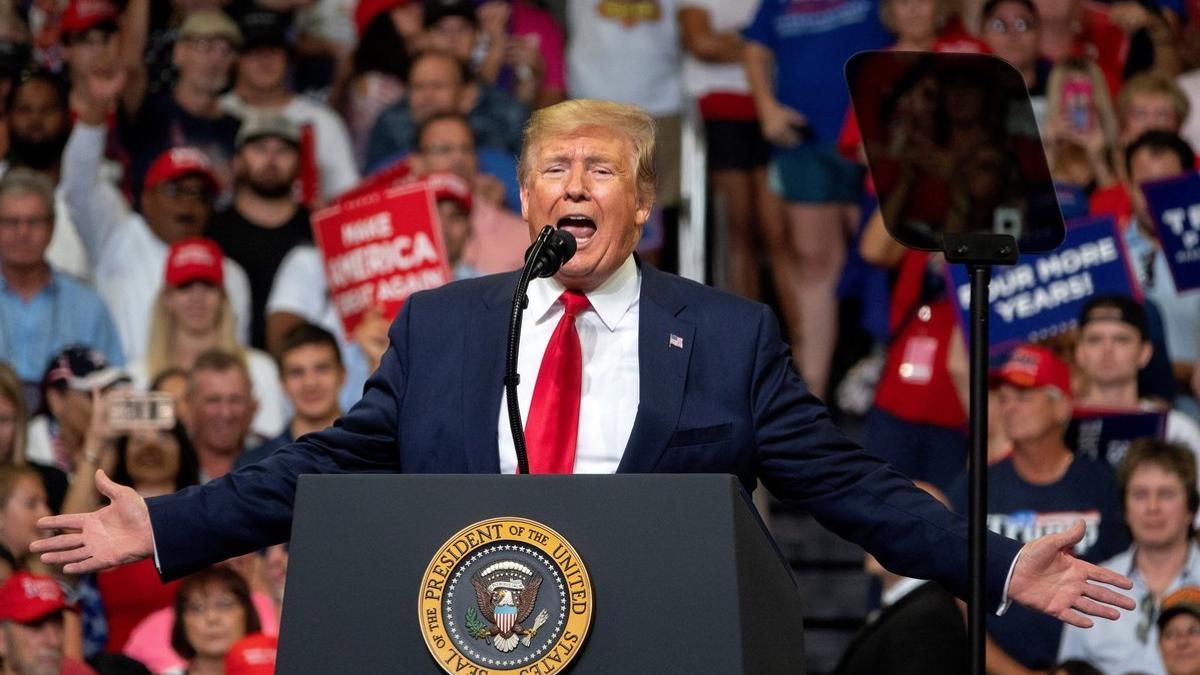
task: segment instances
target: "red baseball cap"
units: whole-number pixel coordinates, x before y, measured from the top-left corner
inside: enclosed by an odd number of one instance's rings
[[[112,23],[114,28],[119,14],[114,5],[107,0],[71,0],[60,20],[61,31],[68,35],[82,34],[102,23]]]
[[[47,576],[36,575],[22,571],[11,575],[0,588],[0,622],[9,620],[21,623],[33,623],[55,612],[70,608],[62,589],[58,582]]]
[[[257,633],[243,637],[233,644],[225,656],[224,667],[226,675],[274,675],[275,669],[278,642],[277,638]]]
[[[1021,388],[1029,388],[1052,387],[1058,390],[1068,399],[1072,398],[1069,366],[1047,348],[1030,344],[1024,344],[1014,349],[1000,367],[992,371],[989,378],[992,388],[1002,384],[1008,384]]]
[[[472,198],[470,186],[465,180],[456,174],[445,172],[431,173],[425,179],[433,191],[435,201],[450,200],[456,202],[468,215],[472,208]]]
[[[209,158],[199,149],[192,147],[178,147],[166,150],[157,157],[151,165],[144,180],[144,190],[149,191],[161,183],[192,175],[197,175],[203,178],[209,185],[210,190],[215,193],[221,189]]]
[[[411,0],[359,0],[355,8],[354,19],[360,38],[367,27],[377,16],[394,8],[408,4]]]
[[[203,281],[218,287],[223,286],[223,253],[218,244],[212,240],[200,237],[194,237],[179,241],[172,245],[168,254],[165,271],[165,283],[171,287],[179,287],[195,281]]]

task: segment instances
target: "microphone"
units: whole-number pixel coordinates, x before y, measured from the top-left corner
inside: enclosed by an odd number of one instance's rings
[[[518,462],[518,474],[529,474],[526,446],[517,394],[520,377],[517,371],[518,352],[523,312],[528,302],[525,294],[529,283],[535,277],[552,277],[575,254],[577,246],[574,236],[567,232],[545,224],[525,254],[526,261],[513,295],[507,339],[504,383],[507,400],[507,409],[510,427]]]
[[[576,252],[577,244],[574,236],[568,232],[554,228],[550,225],[545,225],[534,242],[527,250],[525,254],[526,267],[531,270],[531,276],[545,278],[553,276]]]

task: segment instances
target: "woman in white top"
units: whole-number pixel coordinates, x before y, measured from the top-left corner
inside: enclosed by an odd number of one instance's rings
[[[143,357],[129,365],[129,371],[137,388],[143,389],[160,373],[171,368],[189,370],[197,357],[209,349],[221,349],[240,355],[245,359],[259,406],[251,429],[256,433],[269,438],[278,434],[283,427],[288,413],[274,362],[266,353],[240,345],[236,337],[236,319],[232,305],[223,287],[222,252],[215,242],[202,238],[189,238],[174,244],[168,254],[164,284],[155,300],[151,313],[147,348]]]

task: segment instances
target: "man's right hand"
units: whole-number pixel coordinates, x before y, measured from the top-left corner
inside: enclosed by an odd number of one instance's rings
[[[808,122],[804,115],[794,109],[776,102],[772,104],[761,106],[759,111],[761,128],[765,138],[776,145],[784,147],[795,146],[801,142],[800,129],[806,126]]]
[[[42,562],[49,565],[64,565],[63,570],[65,574],[84,574],[138,561],[153,555],[153,540],[151,523],[145,500],[131,488],[114,483],[103,471],[97,471],[95,479],[98,491],[112,501],[109,505],[89,513],[66,514],[41,518],[37,526],[44,530],[64,530],[64,533],[33,542],[30,546],[31,552],[40,553]]]
[[[92,69],[87,73],[79,102],[80,106],[79,119],[90,126],[99,126],[105,124],[109,115],[116,107],[125,87],[127,79],[126,71],[116,64],[100,65]]]

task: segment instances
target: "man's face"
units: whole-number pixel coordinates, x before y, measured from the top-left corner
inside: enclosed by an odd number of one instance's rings
[[[231,67],[236,59],[237,53],[233,44],[225,38],[213,37],[201,38],[180,39],[176,44],[174,54],[174,61],[179,71],[178,86],[186,86],[213,96],[217,95],[226,87]]]
[[[1183,166],[1177,156],[1172,152],[1160,151],[1150,148],[1141,148],[1132,158],[1130,164],[1130,184],[1127,188],[1140,225],[1148,231],[1153,231],[1152,219],[1140,185],[1146,183],[1177,176],[1183,173]]]
[[[461,70],[453,60],[442,55],[432,55],[420,59],[411,69],[408,93],[410,110],[414,122],[420,124],[436,114],[457,111],[460,101],[464,84],[461,78]]]
[[[63,136],[69,127],[69,121],[64,103],[54,86],[42,80],[32,80],[20,86],[15,94],[12,107],[9,112],[9,126],[11,134],[27,143],[43,143]]]
[[[1168,675],[1200,675],[1200,618],[1185,612],[1172,617],[1163,628],[1160,637],[1160,648],[1163,662]]]
[[[1126,143],[1130,143],[1147,131],[1158,130],[1178,133],[1182,122],[1177,114],[1170,97],[1164,94],[1149,92],[1138,92],[1131,95],[1125,108],[1123,118],[1124,126],[1121,133],[1121,140]]]
[[[1040,35],[1040,24],[1036,15],[1019,2],[1003,2],[996,6],[991,15],[985,20],[982,33],[982,39],[997,56],[1020,68],[1030,66],[1037,60]]]
[[[143,213],[150,228],[167,244],[172,244],[184,238],[202,236],[211,214],[213,194],[208,183],[202,178],[194,175],[163,182],[144,192],[142,197]]]
[[[589,291],[600,285],[626,260],[636,247],[651,209],[650,199],[638,199],[633,142],[621,133],[600,126],[586,126],[565,135],[545,139],[535,148],[528,176],[522,177],[521,193],[522,215],[530,228],[531,238],[547,223],[576,236],[577,253],[555,277],[568,288]]]
[[[30,193],[11,193],[0,197],[0,267],[25,268],[41,264],[52,237],[53,225],[49,207],[40,196]]]
[[[300,154],[296,146],[282,139],[274,137],[263,137],[246,142],[239,150],[234,159],[233,167],[237,184],[245,187],[262,197],[272,199],[286,198],[291,195],[294,182],[299,174]]]
[[[1138,370],[1148,362],[1151,356],[1152,346],[1148,341],[1144,341],[1139,331],[1129,324],[1116,320],[1097,320],[1087,323],[1081,330],[1075,352],[1076,363],[1091,384],[1110,386],[1136,382]]]
[[[427,32],[430,47],[436,50],[448,53],[463,61],[468,61],[472,58],[477,40],[477,31],[475,25],[464,17],[458,16],[447,16],[437,21]]]
[[[427,125],[418,141],[419,152],[427,170],[431,172],[449,172],[457,175],[469,183],[473,183],[477,172],[477,161],[472,133],[468,126],[460,120],[444,119]]]
[[[237,65],[237,84],[256,91],[274,90],[285,85],[288,61],[285,48],[271,46],[263,46],[244,51],[239,55]]]
[[[192,433],[197,445],[225,454],[237,454],[242,451],[257,407],[252,395],[250,382],[240,369],[232,368],[225,370],[201,370],[193,373],[189,405],[192,416]]]
[[[1157,548],[1180,544],[1187,541],[1189,527],[1194,515],[1188,508],[1185,486],[1179,475],[1153,463],[1142,463],[1135,469],[1130,477],[1125,497],[1125,516],[1135,544],[1140,547]]]
[[[313,420],[319,420],[336,414],[339,408],[338,394],[344,382],[345,374],[332,348],[324,344],[305,344],[286,353],[282,359],[281,377],[285,393],[294,407],[298,417]]]
[[[1062,434],[1063,426],[1070,417],[1070,403],[1060,395],[1052,394],[1048,387],[1030,388],[1022,388],[1003,383],[997,390],[996,400],[1004,433],[1013,443],[1026,443],[1043,440],[1049,437]]]
[[[62,667],[63,653],[63,621],[62,612],[58,611],[32,623],[24,624],[14,621],[6,621],[0,625],[0,655],[3,659],[7,672],[22,675],[59,675]]]
[[[90,69],[101,63],[112,63],[117,60],[119,53],[119,45],[118,34],[114,31],[95,28],[80,35],[74,36],[71,41],[66,47],[64,53],[72,81],[82,83]]]

